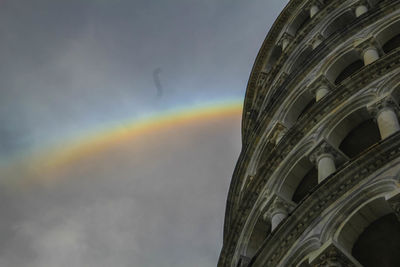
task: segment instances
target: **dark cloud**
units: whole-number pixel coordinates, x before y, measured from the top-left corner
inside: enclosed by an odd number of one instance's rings
[[[133,266],[215,266],[220,248],[222,223],[227,188],[240,145],[240,132],[226,136],[228,132],[235,132],[240,123],[240,117],[237,115],[207,122],[202,122],[165,130],[125,142],[80,159],[50,173],[37,173],[37,182],[27,187],[10,189],[6,184],[1,188],[12,191],[2,195],[2,203],[0,211],[8,217],[6,221],[2,221],[4,242],[0,247],[0,262],[5,266]]]
[[[137,1],[75,0],[66,1],[50,0],[2,0],[0,4],[0,161],[0,210],[3,218],[0,222],[0,266],[108,266],[215,266],[222,242],[222,228],[226,195],[240,144],[239,117],[176,129],[165,129],[159,134],[148,134],[139,144],[133,141],[84,158],[53,173],[28,161],[3,169],[3,160],[42,148],[49,144],[63,144],[68,137],[80,136],[88,130],[134,118],[149,113],[160,113],[168,109],[211,101],[242,98],[252,64],[269,27],[284,4],[280,1],[205,0]],[[163,70],[160,80],[164,90],[162,100],[155,98],[155,86],[152,74],[156,66]]]

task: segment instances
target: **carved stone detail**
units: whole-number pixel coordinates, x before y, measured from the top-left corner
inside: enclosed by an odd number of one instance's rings
[[[282,47],[282,51],[286,50],[286,49],[290,43],[291,42],[293,41],[294,37],[290,34],[286,32],[284,33],[283,34],[278,42],[278,45]]]
[[[379,53],[379,55],[383,55],[384,53],[380,45],[375,38],[371,36],[372,37],[370,37],[363,39],[356,40],[354,43],[354,48],[360,52],[362,54],[367,50],[370,48],[372,48],[376,49]]]
[[[329,89],[329,90],[333,90],[334,86],[326,77],[327,76],[320,74],[322,75],[320,75],[312,81],[308,87],[309,92],[313,95],[315,95],[316,91],[322,87],[325,87]]]
[[[367,108],[371,115],[376,119],[380,112],[385,109],[390,109],[394,110],[397,114],[399,116],[400,111],[399,106],[397,102],[392,96],[388,95],[387,95],[368,105]]]
[[[322,36],[323,35],[319,33],[317,34],[312,38],[310,40],[308,44],[314,49],[320,44],[324,41],[325,38]]]
[[[280,212],[288,214],[289,213],[293,210],[296,204],[290,201],[288,201],[277,195],[275,195],[273,200],[269,207],[267,209],[263,216],[264,220],[271,221],[272,217],[277,213]]]
[[[314,267],[342,267],[362,267],[362,265],[347,252],[337,244],[330,240],[323,245],[318,252],[320,252],[314,258],[310,259],[310,265]]]
[[[310,161],[316,164],[321,156],[325,154],[329,154],[333,156],[334,159],[336,164],[340,164],[348,160],[348,157],[341,151],[330,144],[327,140],[323,139],[310,151],[309,156]]]
[[[260,72],[257,82],[257,86],[259,87],[263,87],[267,80],[268,73],[264,72]]]
[[[274,126],[272,130],[271,137],[270,139],[272,143],[273,143],[277,144],[282,138],[288,130],[286,126],[279,122],[277,122]]]

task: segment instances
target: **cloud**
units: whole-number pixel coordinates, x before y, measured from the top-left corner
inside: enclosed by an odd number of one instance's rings
[[[208,121],[201,120],[178,127],[167,127],[157,132],[153,132],[104,149],[97,153],[86,156],[50,172],[43,170],[33,174],[27,174],[27,179],[33,180],[29,175],[37,176],[37,182],[23,187],[13,186],[3,183],[4,194],[3,199],[6,204],[0,207],[1,214],[10,214],[12,209],[18,216],[10,216],[7,222],[1,228],[11,232],[7,242],[0,247],[0,262],[7,266],[89,266],[178,266],[215,266],[221,246],[222,238],[222,228],[227,190],[240,145],[240,135],[238,130],[240,116],[219,117]]]

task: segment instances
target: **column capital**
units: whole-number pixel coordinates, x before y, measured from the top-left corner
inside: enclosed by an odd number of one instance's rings
[[[312,6],[317,6],[318,8],[322,8],[324,5],[324,1],[322,0],[311,0],[310,2],[309,0],[305,7],[305,9],[310,10]]]
[[[283,213],[287,214],[291,212],[294,208],[296,205],[294,202],[287,200],[283,198],[278,195],[274,195],[270,202],[269,206],[266,210],[263,216],[264,220],[268,221],[270,222],[273,216],[277,213]]]
[[[391,95],[386,95],[386,96],[379,98],[373,102],[367,105],[367,109],[374,118],[376,119],[379,114],[382,110],[389,109],[394,110],[398,117],[400,112],[398,103],[397,102]]]
[[[327,140],[323,139],[319,141],[309,153],[309,157],[310,161],[316,164],[317,164],[319,159],[322,157],[327,156],[331,156],[334,160],[334,162],[338,165],[348,160],[348,157],[341,151],[330,144]]]
[[[330,92],[334,87],[334,85],[327,79],[325,75],[321,74],[312,81],[307,87],[308,91],[313,95],[315,95],[316,91],[322,87],[324,87],[328,89]]]
[[[370,5],[368,0],[358,0],[355,4],[356,7],[361,5],[365,5],[365,6],[369,7]]]
[[[377,50],[381,56],[383,53],[383,51],[380,45],[377,41],[373,36],[371,36],[369,37],[355,40],[353,44],[354,48],[358,51],[363,55],[365,51],[372,48]]]
[[[313,254],[309,259],[310,265],[314,267],[325,267],[329,266],[336,267],[362,267],[362,265],[348,252],[338,244],[332,240],[329,240],[325,243],[316,251]]]

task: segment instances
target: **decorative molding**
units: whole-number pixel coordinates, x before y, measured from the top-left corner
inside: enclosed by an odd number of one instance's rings
[[[286,214],[288,214],[294,209],[296,205],[294,202],[286,200],[281,197],[277,195],[276,194],[273,198],[272,202],[264,214],[263,217],[267,222],[270,222],[273,216],[277,213],[282,212]]]
[[[398,104],[396,100],[390,95],[386,95],[380,98],[379,98],[374,102],[368,105],[367,108],[371,115],[372,116],[376,119],[379,114],[382,110],[389,109],[393,110],[397,113],[398,117],[400,113],[400,109]]]
[[[381,46],[377,40],[372,36],[369,37],[365,39],[359,39],[354,41],[353,45],[356,50],[359,51],[359,52],[362,56],[364,52],[365,51],[370,48],[373,48],[377,50],[379,54],[379,55],[383,55],[384,53]]]
[[[272,129],[271,134],[271,135],[270,139],[272,143],[277,144],[281,138],[285,135],[288,130],[288,129],[284,124],[280,122],[276,122]]]
[[[330,144],[327,140],[323,139],[321,139],[316,145],[309,153],[309,157],[310,161],[318,165],[318,161],[321,156],[327,154],[331,155],[334,159],[336,165],[339,165],[349,160],[348,159],[348,158],[342,151],[335,147]]]
[[[343,249],[340,245],[333,241],[330,240],[323,244],[319,250],[314,253],[318,254],[308,260],[312,267],[325,267],[329,266],[344,267],[362,267],[362,265],[349,253]]]
[[[320,74],[318,77],[313,80],[307,88],[312,95],[315,95],[316,91],[322,87],[324,87],[328,89],[330,91],[332,91],[335,87],[326,77],[324,74]]]

